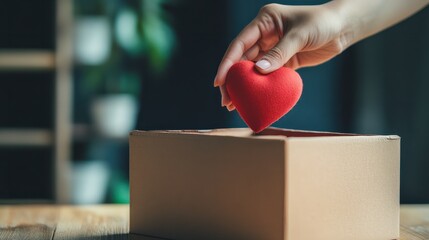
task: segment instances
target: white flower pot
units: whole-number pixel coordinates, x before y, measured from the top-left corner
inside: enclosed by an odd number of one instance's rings
[[[97,131],[100,135],[108,137],[119,138],[127,137],[129,132],[134,128],[136,123],[138,110],[138,104],[136,99],[134,96],[127,94],[118,94],[114,95],[108,95],[96,98],[93,102],[92,107],[92,115],[94,124]]]
[[[104,199],[105,199],[110,175],[110,171],[108,167],[104,161],[98,160],[93,160],[89,161],[79,162],[74,163],[73,167],[72,190],[72,204],[98,204],[103,203]]]
[[[75,24],[74,41],[74,45],[75,57],[77,61],[82,64],[93,65],[97,65],[101,64],[106,61],[110,53],[111,43],[111,32],[108,18],[100,16],[93,16],[89,17],[81,17],[77,19]]]

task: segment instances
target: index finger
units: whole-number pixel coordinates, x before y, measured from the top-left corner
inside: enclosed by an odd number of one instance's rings
[[[240,61],[245,52],[255,44],[259,39],[261,34],[257,25],[253,20],[249,25],[247,25],[231,43],[228,48],[218,68],[214,83],[215,87],[223,85],[225,82],[226,75],[230,67],[236,62]]]

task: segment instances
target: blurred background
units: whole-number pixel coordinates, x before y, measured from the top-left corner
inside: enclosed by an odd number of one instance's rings
[[[264,0],[205,0],[48,0],[38,1],[24,0],[20,1],[3,1],[0,10],[0,203],[50,202],[83,204],[94,203],[127,203],[129,199],[128,168],[128,132],[132,129],[206,129],[245,126],[236,113],[231,113],[220,107],[220,94],[212,85],[218,65],[229,43],[247,23],[255,17],[260,7],[271,2]],[[429,93],[429,8],[406,21],[350,48],[341,55],[327,63],[316,67],[299,70],[304,82],[303,96],[294,109],[273,126],[286,128],[371,134],[396,134],[402,136],[401,163],[401,203],[429,203],[429,140]],[[287,4],[319,4],[326,1],[304,1],[290,0],[281,2]]]

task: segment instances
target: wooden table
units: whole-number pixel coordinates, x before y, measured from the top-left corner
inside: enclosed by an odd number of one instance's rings
[[[138,235],[128,234],[129,205],[108,205],[86,206],[66,206],[44,205],[17,205],[15,206],[0,206],[0,240],[11,239],[24,240],[65,239],[73,240],[82,239],[121,239],[144,240],[155,240],[157,239]],[[401,208],[401,240],[425,240],[429,239],[429,205],[403,205]]]

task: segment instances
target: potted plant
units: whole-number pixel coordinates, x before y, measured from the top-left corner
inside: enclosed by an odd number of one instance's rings
[[[104,80],[100,87],[99,93],[93,99],[91,106],[91,113],[94,126],[99,134],[106,137],[121,138],[127,137],[128,133],[135,127],[136,123],[138,110],[139,106],[138,101],[138,96],[140,89],[140,77],[132,72],[122,71],[117,72],[103,78]]]
[[[135,125],[138,109],[138,97],[140,93],[141,81],[137,62],[144,60],[148,63],[146,70],[158,74],[162,74],[170,59],[174,48],[175,38],[174,32],[168,23],[166,14],[162,6],[169,0],[129,0],[124,2],[116,3],[115,7],[106,7],[106,9],[115,9],[110,12],[105,10],[104,16],[109,19],[111,31],[94,29],[94,23],[91,30],[81,31],[83,35],[81,42],[81,56],[91,51],[101,56],[108,55],[104,61],[99,61],[92,65],[95,61],[89,61],[83,69],[85,84],[90,91],[96,96],[93,100],[91,106],[91,116],[94,127],[100,135],[111,137],[126,137],[128,133]],[[107,44],[110,44],[109,54],[102,54],[102,50],[94,51]],[[94,60],[94,53],[86,58]],[[106,35],[103,37],[97,35],[97,33]],[[101,23],[99,15],[96,20]],[[94,40],[88,39],[93,35]]]
[[[106,192],[109,199],[115,202],[128,202],[129,193],[127,176],[121,168],[121,149],[126,141],[129,131],[135,127],[139,108],[139,98],[142,81],[150,81],[151,79],[141,79],[142,71],[150,75],[163,74],[173,52],[175,41],[175,35],[172,28],[168,22],[168,17],[162,6],[172,0],[116,0],[108,1],[98,0],[94,1],[78,0],[76,10],[75,54],[76,64],[75,73],[78,96],[75,101],[79,107],[79,115],[76,119],[86,125],[89,115],[92,127],[97,132],[96,137],[90,133],[87,139],[89,143],[87,159],[76,165],[75,172],[79,179],[75,185],[76,192],[74,196],[86,196],[84,192],[86,188],[79,187],[89,181],[94,181],[91,177],[99,178],[98,192]],[[99,164],[107,166],[106,176],[86,174],[89,178],[85,179],[80,172],[91,173],[86,168],[92,169]],[[95,203],[87,197],[81,201],[76,198],[79,203]],[[101,193],[93,195],[105,196]],[[106,178],[111,179],[107,184]]]

